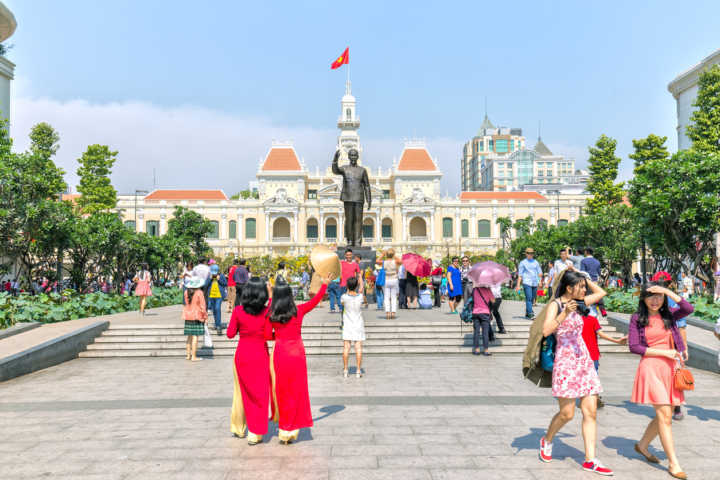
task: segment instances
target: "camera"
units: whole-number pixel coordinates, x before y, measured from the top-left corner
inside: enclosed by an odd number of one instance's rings
[[[582,316],[587,316],[590,314],[590,310],[587,306],[583,300],[575,300],[575,301],[577,305],[577,312]]]

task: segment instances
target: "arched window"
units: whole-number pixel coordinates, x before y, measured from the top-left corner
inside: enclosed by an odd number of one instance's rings
[[[255,239],[256,237],[256,219],[254,218],[249,218],[245,219],[245,238],[248,239]]]
[[[131,230],[134,231],[136,230],[136,224],[134,220],[128,220],[124,222],[125,227],[126,227]]]
[[[237,223],[234,219],[229,222],[229,238],[234,240],[237,236]]]
[[[318,223],[316,219],[315,218],[311,218],[307,221],[306,228],[306,235],[308,239],[317,239],[318,237]]]
[[[374,239],[374,223],[371,218],[367,218],[363,220],[362,231],[362,235],[363,239],[371,240]]]
[[[335,218],[327,218],[325,225],[325,238],[329,240],[329,239],[333,239],[333,240],[337,239],[337,222]]]
[[[452,238],[453,236],[453,222],[452,218],[448,217],[444,217],[442,221],[443,234],[443,238]]]
[[[427,228],[426,223],[424,219],[420,217],[415,217],[411,219],[409,226],[409,231],[411,239],[415,239],[418,240],[422,239],[426,239],[427,235]]]
[[[567,226],[568,224],[568,220],[564,219],[560,219],[558,222],[558,226]]]
[[[212,230],[208,233],[206,238],[211,239],[218,239],[219,237],[219,222],[217,221],[210,221],[211,227],[212,225]]]
[[[479,220],[478,223],[478,237],[481,238],[487,238],[491,236],[491,232],[490,221],[488,220]]]
[[[150,220],[146,221],[146,233],[150,235],[151,236],[159,236],[159,222],[155,220]]]
[[[544,230],[547,229],[548,225],[548,223],[546,219],[541,219],[538,219],[536,223],[538,229]]]
[[[273,240],[280,241],[291,241],[291,226],[288,218],[281,217],[276,219],[273,223],[272,234]]]
[[[352,112],[350,108],[347,108],[346,111],[346,120],[348,120],[348,121],[352,119]]]
[[[383,239],[392,239],[392,221],[390,218],[386,218],[382,220],[382,229],[381,234]]]
[[[462,221],[461,219],[461,235],[464,239],[469,237],[469,222],[467,219],[463,219]]]

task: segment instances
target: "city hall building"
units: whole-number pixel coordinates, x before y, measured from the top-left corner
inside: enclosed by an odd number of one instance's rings
[[[329,166],[324,170],[309,170],[291,143],[272,142],[256,173],[258,198],[231,200],[222,190],[156,190],[146,195],[119,195],[117,204],[126,224],[137,231],[155,235],[165,234],[175,206],[183,206],[199,213],[212,222],[214,228],[207,241],[218,256],[293,255],[305,254],[317,243],[344,245],[343,205],[340,199],[341,177],[333,174]],[[398,145],[398,158],[387,162],[388,168],[368,169],[372,199],[371,209],[365,208],[363,224],[363,245],[379,249],[392,247],[401,252],[411,251],[437,257],[469,251],[475,253],[494,253],[501,245],[498,218],[506,216],[516,220],[528,217],[552,225],[572,222],[581,215],[587,195],[581,194],[546,196],[535,191],[464,191],[454,197],[442,196],[440,190],[441,170],[425,144],[419,140]],[[360,125],[356,110],[356,102],[348,82],[341,104],[341,114],[338,120],[338,148],[357,148],[362,166],[362,147],[358,133]]]

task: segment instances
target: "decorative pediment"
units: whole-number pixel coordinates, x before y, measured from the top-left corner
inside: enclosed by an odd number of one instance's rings
[[[295,199],[288,196],[286,190],[281,188],[276,191],[274,196],[268,199],[264,203],[264,205],[269,206],[298,206],[299,202]]]
[[[422,190],[418,188],[413,190],[411,195],[407,197],[403,200],[403,204],[424,205],[433,204],[436,202],[430,197],[426,196]]]

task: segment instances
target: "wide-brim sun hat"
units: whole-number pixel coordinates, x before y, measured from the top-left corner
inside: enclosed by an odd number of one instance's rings
[[[530,254],[529,253],[533,254],[535,253],[534,249],[530,248],[527,248],[525,251],[526,254]]]
[[[195,276],[193,276],[186,280],[184,284],[186,288],[194,289],[201,288],[203,287],[205,282],[204,281],[201,277]]]

